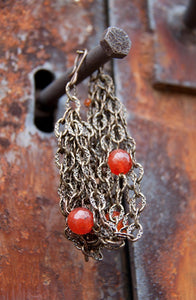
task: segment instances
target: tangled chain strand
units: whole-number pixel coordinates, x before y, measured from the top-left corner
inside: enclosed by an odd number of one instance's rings
[[[139,218],[140,214],[144,208],[146,201],[144,196],[140,190],[140,185],[143,175],[143,167],[136,161],[135,154],[135,142],[132,138],[128,136],[126,123],[125,110],[122,104],[115,96],[114,85],[111,77],[99,71],[94,77],[91,77],[89,88],[89,95],[92,101],[89,110],[86,122],[81,119],[80,112],[80,102],[75,95],[71,95],[70,90],[70,83],[67,84],[66,91],[68,98],[66,106],[66,110],[63,117],[57,121],[55,128],[55,134],[58,140],[58,148],[55,158],[56,164],[59,169],[60,177],[59,196],[60,194],[60,207],[66,223],[65,236],[74,243],[76,247],[82,251],[86,258],[91,257],[97,260],[103,259],[101,248],[114,249],[124,246],[126,237],[134,242],[139,239],[143,232],[142,226],[139,222]],[[78,235],[72,232],[67,225],[67,218],[70,213],[75,207],[85,207],[93,212],[94,220],[94,226],[93,231],[88,234],[82,235]],[[107,164],[109,153],[113,150],[119,148],[123,149],[130,153],[134,165],[127,175],[120,174],[119,176],[112,174]],[[75,108],[71,107],[70,102],[75,102]],[[129,212],[125,213],[124,206],[128,207]]]
[[[139,240],[143,232],[142,226],[139,222],[139,216],[146,204],[146,200],[140,189],[140,185],[143,175],[143,167],[136,161],[135,154],[135,142],[133,138],[129,137],[127,130],[125,108],[115,95],[114,85],[111,77],[100,71],[97,75],[91,78],[89,89],[89,95],[92,99],[92,103],[88,115],[88,123],[92,124],[95,133],[92,138],[95,139],[96,145],[96,149],[91,149],[91,151],[97,159],[96,165],[99,167],[94,170],[96,175],[100,180],[100,185],[97,189],[102,190],[102,186],[108,183],[106,187],[105,195],[108,195],[108,200],[106,196],[106,213],[108,207],[110,227],[115,224],[115,236],[120,237],[126,237],[133,241]],[[130,153],[133,162],[133,166],[130,172],[126,175],[122,174],[118,176],[114,175],[108,170],[107,163],[108,157],[111,151],[118,148],[123,149]],[[129,213],[125,214],[124,209],[126,202],[129,208]],[[120,221],[123,225],[122,228],[118,231],[118,225]],[[118,212],[118,216],[114,217],[114,212]],[[107,171],[103,170],[104,165]]]

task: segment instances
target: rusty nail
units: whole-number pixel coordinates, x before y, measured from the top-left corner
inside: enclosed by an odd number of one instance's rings
[[[87,55],[78,73],[77,84],[84,80],[85,78],[89,76],[100,67],[110,60],[112,58],[123,58],[128,54],[131,47],[131,42],[128,36],[125,31],[119,28],[115,27],[109,27],[104,31],[103,36],[101,40],[99,45],[90,51]],[[38,93],[36,100],[37,105],[44,110],[52,109],[50,107],[55,107],[58,100],[65,92],[65,85],[70,79],[73,68],[69,68],[63,75],[54,81],[47,87]]]

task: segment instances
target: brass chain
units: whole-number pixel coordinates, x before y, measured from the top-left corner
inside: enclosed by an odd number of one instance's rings
[[[140,185],[143,175],[143,167],[136,161],[135,154],[136,145],[134,139],[128,135],[127,129],[125,108],[116,96],[112,78],[99,70],[96,75],[91,76],[89,84],[89,96],[92,101],[87,114],[87,121],[82,120],[80,114],[80,102],[78,98],[70,92],[72,82],[67,84],[66,89],[67,98],[66,110],[62,118],[57,121],[55,128],[55,132],[58,142],[58,147],[55,158],[56,164],[59,169],[60,179],[59,193],[60,197],[60,207],[66,223],[65,236],[74,243],[76,247],[82,251],[86,258],[91,257],[97,260],[103,259],[102,252],[102,248],[115,249],[124,246],[126,237],[132,241],[136,241],[143,235],[143,228],[139,221],[140,215],[146,204],[146,200],[140,189]],[[93,212],[94,222],[93,232],[85,235],[77,235],[70,230],[67,224],[67,218],[70,212],[77,207],[85,207]],[[115,175],[111,173],[107,163],[108,157],[111,151],[118,148],[126,150],[131,156],[133,163],[131,170],[126,174]],[[73,101],[76,104],[74,109],[69,103]]]

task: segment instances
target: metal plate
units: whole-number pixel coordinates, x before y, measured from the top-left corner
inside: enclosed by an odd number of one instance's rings
[[[195,158],[196,140],[196,96],[179,93],[171,93],[169,89],[164,92],[153,88],[152,83],[152,76],[154,64],[154,51],[153,47],[154,35],[149,29],[148,22],[148,14],[145,1],[129,0],[114,1],[110,0],[110,18],[112,26],[119,26],[127,32],[132,42],[132,48],[128,57],[121,61],[115,61],[114,69],[117,92],[127,109],[129,130],[136,141],[136,156],[138,161],[144,165],[143,191],[147,198],[147,205],[141,216],[141,220],[144,230],[144,235],[139,241],[131,245],[130,258],[132,265],[134,299],[144,300],[149,299],[159,299],[194,300],[196,292],[196,271],[195,267],[196,261],[195,253],[196,249],[196,210],[195,206],[196,184]],[[194,63],[188,73],[194,72]]]
[[[155,75],[153,83],[156,88],[169,89],[190,93],[196,93],[196,30],[192,31],[185,27],[183,20],[184,15],[188,4],[186,0],[176,1],[160,0],[161,1],[148,0],[148,13],[151,30],[154,32],[154,52],[155,50],[154,69]]]

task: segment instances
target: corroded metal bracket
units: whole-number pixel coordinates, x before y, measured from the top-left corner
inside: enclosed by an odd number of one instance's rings
[[[182,0],[180,6],[178,0],[171,1],[165,0],[156,1],[152,0],[148,0],[148,11],[150,28],[154,33],[155,59],[154,60],[154,77],[153,84],[155,88],[175,90],[182,92],[192,93],[196,93],[196,31],[193,20],[193,9],[190,15],[190,7],[196,7],[191,0],[187,9],[187,0]]]

